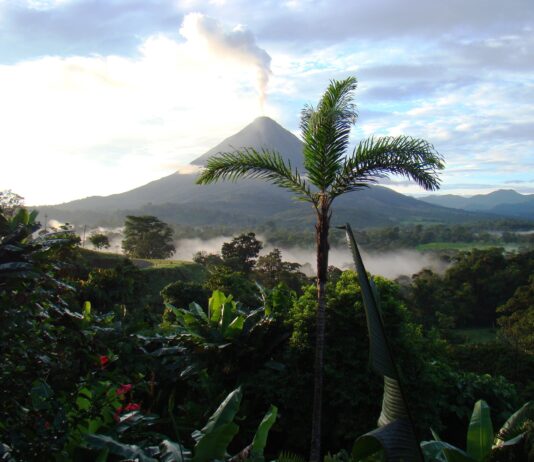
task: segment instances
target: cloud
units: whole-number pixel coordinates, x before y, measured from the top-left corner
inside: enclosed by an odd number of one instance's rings
[[[218,54],[202,46],[197,39],[176,40],[163,35],[150,36],[141,44],[135,57],[111,56],[50,56],[0,66],[0,123],[4,128],[0,143],[0,151],[18,162],[9,162],[0,172],[0,187],[9,188],[24,195],[29,204],[57,203],[98,193],[104,195],[128,190],[171,173],[168,164],[185,164],[202,154],[224,138],[240,129],[260,114],[254,83],[257,77],[259,62],[251,59],[253,35],[237,33],[221,45],[226,51]],[[236,59],[230,59],[232,37],[236,37]],[[239,49],[240,40],[249,45]],[[208,40],[214,42],[213,33]]]
[[[257,70],[258,80],[258,88],[261,106],[265,103],[267,87],[271,71],[271,58],[268,53],[257,45],[254,35],[241,25],[236,26],[231,30],[227,30],[221,22],[198,13],[192,13],[185,16],[180,32],[189,42],[204,43],[215,56],[228,58],[242,63],[254,66]]]

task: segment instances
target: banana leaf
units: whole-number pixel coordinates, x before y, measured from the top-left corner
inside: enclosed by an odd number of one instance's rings
[[[110,453],[121,457],[125,459],[133,459],[142,462],[157,462],[157,459],[151,457],[146,454],[146,452],[136,445],[130,445],[121,443],[106,435],[94,434],[86,436],[86,443],[89,448],[96,449],[108,449]]]
[[[421,447],[427,462],[476,462],[475,460],[462,450],[452,445],[442,441],[434,440],[436,441],[426,441],[421,443]]]
[[[355,460],[361,460],[373,454],[382,448],[387,462],[409,462],[422,460],[419,447],[413,435],[413,430],[410,421],[404,417],[366,434],[358,438],[353,446],[352,455]]]
[[[159,444],[160,454],[160,462],[191,462],[191,452],[185,448],[180,444],[168,440],[164,440]]]
[[[239,387],[228,395],[208,421],[202,430],[193,432],[192,437],[197,441],[194,450],[193,462],[206,462],[217,459],[224,459],[227,448],[239,429],[233,420],[238,411],[242,397],[242,389]]]
[[[499,447],[501,446],[515,444],[522,439],[524,432],[524,423],[528,420],[534,421],[534,401],[529,401],[511,416],[507,420],[501,428],[495,438],[494,445]]]
[[[467,437],[467,453],[473,458],[478,461],[483,461],[487,455],[491,452],[493,439],[494,437],[489,405],[484,400],[478,400],[475,404],[468,428]]]
[[[409,414],[393,357],[384,328],[380,312],[378,293],[374,284],[368,277],[360,253],[348,222],[344,227],[357,272],[367,321],[367,325],[370,342],[370,360],[372,368],[384,378],[384,391],[381,414],[378,421],[379,428],[357,439],[353,449],[353,455],[370,454],[383,447],[387,461],[425,461],[419,445],[414,426]]]
[[[271,405],[269,410],[264,417],[257,430],[252,443],[252,447],[250,455],[250,460],[253,462],[264,462],[264,450],[266,445],[268,434],[272,426],[275,422],[277,417],[278,410],[276,406]]]

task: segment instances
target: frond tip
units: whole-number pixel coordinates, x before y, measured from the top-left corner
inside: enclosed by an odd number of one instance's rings
[[[286,163],[279,153],[263,149],[259,151],[252,148],[244,148],[243,150],[229,153],[221,153],[208,159],[207,164],[195,182],[199,184],[206,184],[215,183],[220,180],[236,181],[242,178],[260,178],[290,190],[297,194],[300,198],[310,202],[314,202],[314,197],[306,182],[300,175],[297,169],[292,169],[290,162]]]
[[[332,186],[331,193],[333,197],[364,187],[376,182],[376,178],[386,177],[391,174],[403,176],[413,181],[426,190],[437,190],[440,184],[439,171],[444,168],[443,159],[430,143],[424,140],[405,136],[370,138],[359,143],[352,155],[345,159],[344,165]]]

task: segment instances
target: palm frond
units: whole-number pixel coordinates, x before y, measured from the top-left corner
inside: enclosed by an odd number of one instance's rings
[[[286,163],[279,153],[263,149],[259,151],[252,148],[245,148],[240,151],[229,153],[221,153],[208,159],[207,164],[196,180],[196,184],[205,184],[214,183],[220,180],[236,181],[242,178],[258,178],[266,180],[276,185],[290,190],[297,194],[299,199],[315,203],[316,199],[306,182],[301,176],[297,169],[292,169],[290,161]]]
[[[357,81],[354,76],[340,81],[333,80],[322,97],[317,107],[305,106],[301,114],[301,127],[304,144],[304,165],[307,171],[310,182],[323,191],[331,184],[342,166],[342,160],[348,144],[351,127],[355,123],[357,115],[353,101],[353,93],[356,87]]]
[[[439,188],[440,180],[437,172],[444,168],[443,160],[431,144],[424,140],[405,136],[389,137],[371,138],[361,141],[351,156],[345,159],[343,166],[331,188],[330,193],[333,198],[345,193],[366,187],[376,182],[376,178],[386,177],[391,174],[407,177],[426,190],[435,190]]]

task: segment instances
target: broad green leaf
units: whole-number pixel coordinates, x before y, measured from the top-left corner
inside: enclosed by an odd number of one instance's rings
[[[96,462],[106,462],[108,458],[109,454],[109,449],[107,448],[103,448],[99,453],[95,461]]]
[[[521,438],[517,439],[515,438],[522,436],[524,431],[524,423],[528,420],[534,421],[534,401],[529,401],[523,405],[520,409],[510,416],[501,428],[495,438],[494,445],[501,446],[506,442],[510,442],[512,440],[516,440],[517,443]]]
[[[225,335],[226,331],[228,327],[234,319],[235,315],[235,303],[231,303],[225,302],[222,308],[220,322],[220,329],[222,334]]]
[[[275,422],[277,417],[278,410],[276,406],[271,405],[269,410],[264,417],[257,430],[252,443],[252,447],[250,457],[251,460],[257,462],[264,462],[264,450],[266,445],[268,434],[272,426]]]
[[[86,320],[90,320],[91,318],[91,303],[90,301],[86,301],[84,302],[83,311],[83,319]]]
[[[493,431],[489,406],[485,401],[479,400],[475,405],[468,428],[467,439],[467,453],[474,459],[482,462],[492,449],[492,444],[494,436]]]
[[[42,410],[50,408],[51,405],[50,400],[53,395],[53,391],[50,387],[44,380],[38,380],[33,383],[33,386],[30,393],[31,397],[32,405],[35,410]]]
[[[191,459],[191,452],[182,445],[168,440],[164,440],[159,444],[160,452],[160,462],[189,462]]]
[[[79,396],[76,400],[76,404],[80,410],[86,410],[90,409],[91,405],[91,403],[88,399],[81,396]]]
[[[408,419],[399,419],[387,425],[366,434],[358,438],[353,446],[352,455],[355,460],[361,460],[383,449],[386,461],[422,461],[421,451],[416,440],[410,423]]]
[[[217,429],[218,427],[232,422],[239,409],[242,397],[242,391],[241,387],[239,387],[229,394],[210,418],[205,426],[200,432],[203,435],[207,435]]]
[[[212,295],[209,299],[208,310],[208,315],[210,322],[214,323],[218,323],[220,319],[221,315],[222,306],[223,306],[226,300],[226,296],[221,291],[215,290]]]
[[[427,462],[475,462],[475,460],[462,450],[442,441],[428,441],[421,443],[421,448]]]
[[[195,302],[191,302],[189,306],[189,311],[190,311],[195,314],[201,319],[205,322],[208,322],[208,318],[203,308]]]
[[[86,443],[89,448],[98,449],[108,448],[109,452],[122,458],[138,460],[140,462],[157,462],[157,460],[146,455],[142,449],[135,445],[129,445],[121,443],[106,435],[95,434],[97,435],[88,435],[86,438]]]
[[[240,428],[233,422],[223,424],[219,425],[208,433],[203,434],[195,446],[193,459],[193,462],[209,462],[215,460],[220,460],[224,459],[228,446]]]
[[[243,330],[245,319],[243,316],[239,315],[238,316],[234,318],[227,328],[224,334],[226,336],[233,338],[237,337]]]

